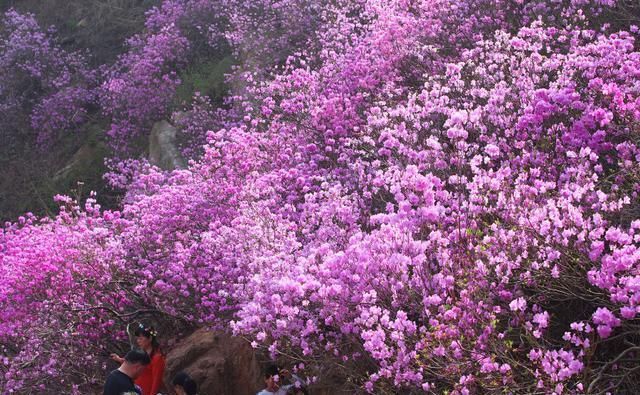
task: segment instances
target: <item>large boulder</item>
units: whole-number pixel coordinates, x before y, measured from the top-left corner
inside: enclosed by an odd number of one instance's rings
[[[186,164],[184,159],[178,150],[176,142],[177,130],[174,126],[165,120],[154,123],[149,138],[149,162],[154,165],[166,170],[170,170],[186,168]]]
[[[199,395],[232,395],[255,394],[265,385],[261,377],[261,364],[254,350],[246,340],[225,334],[200,329],[178,343],[173,348],[168,354],[165,373],[165,382],[169,384],[177,372],[183,370],[193,377],[199,387]]]

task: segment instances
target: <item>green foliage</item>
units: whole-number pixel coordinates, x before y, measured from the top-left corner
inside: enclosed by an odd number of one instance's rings
[[[0,221],[14,221],[18,216],[27,212],[32,212],[37,215],[54,215],[58,206],[51,197],[57,194],[67,194],[76,197],[80,195],[84,198],[92,191],[98,192],[98,201],[104,207],[115,207],[119,197],[106,187],[102,177],[105,172],[104,158],[108,156],[108,150],[104,141],[104,130],[106,126],[98,123],[89,123],[83,133],[84,139],[78,140],[77,136],[69,135],[62,139],[47,151],[31,150],[22,157],[8,161],[0,161],[4,170],[0,175]]]
[[[196,92],[203,96],[207,96],[215,103],[220,103],[228,91],[228,87],[225,80],[225,75],[229,73],[236,60],[230,55],[227,55],[222,58],[209,60],[193,65],[183,72],[180,77],[181,83],[176,92],[176,103],[189,102]]]

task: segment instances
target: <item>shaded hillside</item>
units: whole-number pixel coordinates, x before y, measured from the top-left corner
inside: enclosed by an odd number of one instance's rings
[[[157,0],[108,0],[104,1],[88,0],[1,0],[0,5],[0,11],[5,12],[8,8],[13,8],[20,12],[29,12],[34,14],[42,26],[55,26],[63,46],[75,50],[86,50],[90,53],[90,57],[92,65],[98,65],[112,62],[124,49],[126,39],[141,30],[144,25],[144,15],[147,10],[161,2]]]
[[[82,125],[56,140],[44,149],[37,148],[35,142],[40,131],[33,128],[30,119],[32,110],[43,93],[42,82],[31,78],[26,78],[14,88],[26,92],[19,107],[3,112],[0,133],[3,143],[0,148],[0,221],[13,220],[27,211],[40,215],[50,214],[55,205],[52,198],[56,194],[82,195],[92,190],[97,191],[99,201],[107,207],[117,205],[118,194],[106,188],[102,176],[105,170],[103,161],[108,152],[104,142],[104,131],[108,126],[94,106],[87,107],[87,116]],[[0,11],[4,12],[12,8],[22,14],[33,14],[43,31],[49,32],[54,43],[67,53],[78,53],[91,68],[111,64],[126,48],[126,39],[144,28],[145,12],[160,1],[154,0],[70,1],[7,0],[0,2]]]

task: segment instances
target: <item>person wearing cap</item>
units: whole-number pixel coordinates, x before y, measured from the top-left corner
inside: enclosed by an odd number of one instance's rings
[[[142,350],[130,350],[122,360],[121,366],[118,369],[114,370],[108,375],[103,388],[103,395],[142,395],[142,390],[134,382],[142,373],[149,364],[151,360],[148,354]]]
[[[165,357],[162,353],[157,338],[157,331],[152,327],[140,323],[136,328],[134,333],[137,346],[148,354],[150,358],[150,362],[139,376],[135,379],[135,383],[142,389],[142,395],[158,395],[163,385],[163,377],[165,366]],[[116,354],[111,354],[111,358],[120,363],[123,359]]]

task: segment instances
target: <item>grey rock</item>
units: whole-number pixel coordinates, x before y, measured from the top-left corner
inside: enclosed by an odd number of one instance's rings
[[[178,131],[175,127],[165,120],[154,123],[149,139],[149,159],[150,163],[165,170],[183,169],[187,167],[184,159],[177,148],[176,139]]]

